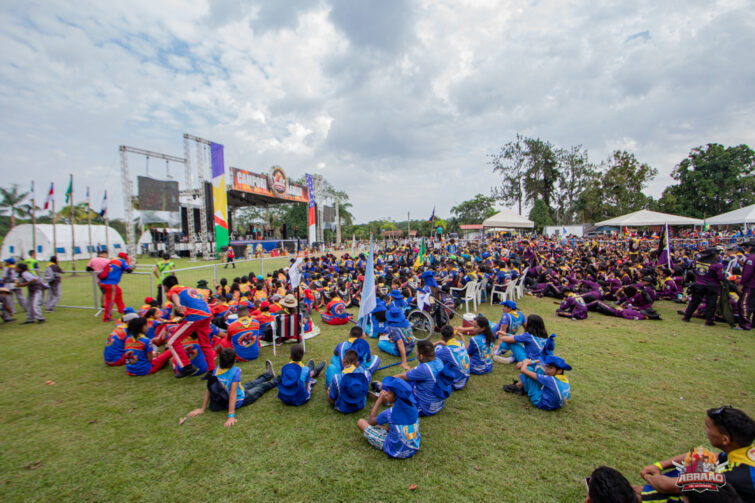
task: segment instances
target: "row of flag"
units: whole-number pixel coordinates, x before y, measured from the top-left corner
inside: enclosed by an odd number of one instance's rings
[[[45,201],[43,209],[46,211],[54,205],[54,198],[55,194],[54,183],[51,183]],[[104,218],[107,214],[108,199],[107,196],[107,191],[105,189],[100,210],[98,213],[100,217]],[[73,197],[73,180],[71,179],[65,194],[65,203],[70,204]],[[91,203],[89,187],[86,187],[86,202],[88,207],[91,207]],[[34,186],[32,182],[32,195],[34,192]]]

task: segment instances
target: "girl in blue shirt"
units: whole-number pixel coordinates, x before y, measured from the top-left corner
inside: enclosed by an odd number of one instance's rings
[[[532,314],[528,316],[526,324],[527,332],[520,335],[504,335],[500,331],[498,340],[502,342],[499,347],[499,351],[511,350],[513,356],[505,359],[505,363],[509,363],[520,362],[527,358],[534,360],[540,359],[543,356],[553,354],[555,347],[555,334],[548,336],[543,319],[538,315]]]
[[[469,327],[461,327],[457,329],[458,333],[466,334],[471,336],[467,349],[470,361],[470,373],[477,375],[491,373],[493,366],[493,356],[496,339],[489,322],[485,316],[479,314],[475,317],[473,326]]]

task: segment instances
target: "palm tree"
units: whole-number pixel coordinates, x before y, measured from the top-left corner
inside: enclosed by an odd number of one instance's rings
[[[77,223],[85,223],[87,220],[87,202],[82,202],[74,205],[74,216]],[[70,206],[65,206],[56,213],[56,218],[58,222],[64,222],[70,224],[71,222],[71,210]],[[98,222],[99,220],[99,214],[90,209],[89,212],[93,221]]]
[[[23,217],[29,216],[31,209],[31,205],[27,203],[25,205],[24,200],[29,196],[30,192],[19,193],[17,184],[13,184],[9,189],[0,187],[0,213],[5,214],[10,214],[10,228],[14,228],[16,215]]]

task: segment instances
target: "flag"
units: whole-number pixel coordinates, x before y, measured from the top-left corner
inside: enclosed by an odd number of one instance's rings
[[[562,235],[565,236],[567,235],[567,231],[565,227],[562,227]]]
[[[629,235],[629,230],[627,226],[625,226],[624,231],[624,235],[627,236]]]
[[[423,236],[421,243],[419,252],[414,264],[415,271],[417,269],[424,263],[426,251],[425,244],[425,240]]]
[[[429,217],[428,222],[434,222],[435,212],[435,208],[434,206],[430,219]]]
[[[107,212],[107,192],[105,189],[102,203],[102,207],[100,212],[99,213],[100,217],[104,218],[106,216]]]
[[[86,189],[86,199],[87,207],[89,208],[91,204],[89,186],[87,186]]]
[[[707,232],[707,230],[708,232],[710,227],[709,224],[706,219],[704,222],[704,226],[703,230]]]
[[[50,209],[51,202],[53,201],[54,195],[54,185],[52,182],[45,201],[44,207],[44,211]]]
[[[289,271],[289,276],[292,288],[293,289],[297,288],[300,284],[302,275],[301,268],[303,261],[302,257],[298,257],[292,265]]]
[[[73,197],[72,190],[72,176],[69,182],[69,185],[65,193],[65,203],[67,204],[71,202]]]
[[[367,321],[371,313],[377,305],[376,300],[374,264],[374,253],[372,235],[370,235],[370,243],[369,254],[366,266],[366,270],[362,287],[361,298],[358,317],[358,325],[364,330],[366,330]]]
[[[671,269],[671,263],[670,250],[668,230],[668,225],[666,224],[664,229],[661,233],[659,239],[659,246],[657,252],[657,266],[665,265]]]

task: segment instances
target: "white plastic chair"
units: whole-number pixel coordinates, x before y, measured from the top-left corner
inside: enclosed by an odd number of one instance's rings
[[[506,296],[510,285],[514,284],[514,281],[511,281],[505,285],[494,285],[491,291],[490,296],[490,303],[492,306],[497,295],[501,301],[506,300]]]
[[[483,279],[477,283],[476,292],[477,305],[483,305],[482,297],[487,294],[486,290],[488,282],[488,278],[483,277]]]
[[[525,279],[529,269],[529,267],[527,267],[520,276],[517,285],[516,293],[517,299],[521,298],[524,294],[525,283]]]
[[[451,292],[455,291],[460,292],[462,296],[461,299],[465,304],[465,313],[469,313],[468,307],[470,300],[472,303],[475,311],[477,311],[477,281],[469,281],[464,287],[460,288],[451,288]]]

